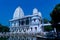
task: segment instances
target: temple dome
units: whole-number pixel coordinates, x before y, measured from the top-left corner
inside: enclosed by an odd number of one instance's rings
[[[34,8],[33,11],[33,15],[37,15],[42,16],[41,13],[42,12],[39,12],[37,8]]]
[[[38,11],[38,15],[41,16],[42,16],[40,11],[39,13]]]
[[[33,10],[33,15],[37,15],[38,13],[38,11],[35,7]]]
[[[14,13],[13,18],[14,19],[18,19],[24,17],[24,13],[21,7],[17,7]]]

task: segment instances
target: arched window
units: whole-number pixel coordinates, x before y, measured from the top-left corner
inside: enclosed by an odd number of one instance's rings
[[[21,25],[24,25],[24,21],[21,21]]]
[[[32,32],[32,28],[31,26],[31,30]]]
[[[28,27],[27,30],[29,29]]]
[[[27,19],[26,21],[26,25],[28,25],[29,24],[29,20]]]
[[[17,27],[16,29],[16,33],[18,31]]]
[[[23,29],[19,28],[19,32],[23,31],[21,30]]]
[[[23,29],[24,32],[26,32],[26,29]]]
[[[34,19],[34,23],[35,21],[37,19]]]
[[[35,27],[35,30],[37,30],[37,27]]]

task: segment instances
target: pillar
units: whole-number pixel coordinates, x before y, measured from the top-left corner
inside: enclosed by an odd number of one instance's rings
[[[19,25],[21,26],[21,20],[18,21],[20,21]]]
[[[26,19],[24,19],[24,25],[26,25]]]
[[[18,20],[14,23],[16,23],[16,27],[20,26],[19,25],[19,20]]]
[[[28,18],[29,22],[29,26],[31,22],[30,23],[30,18]]]

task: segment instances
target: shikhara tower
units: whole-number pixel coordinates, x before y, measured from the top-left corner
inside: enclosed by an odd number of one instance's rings
[[[19,7],[21,6],[17,7],[13,15],[13,19],[10,20],[10,31],[16,33],[22,33],[26,32],[27,33],[38,33],[43,31],[42,28],[43,30],[41,23],[42,25],[42,17],[41,12],[39,12],[37,8],[34,8],[33,11],[32,15],[25,16],[23,11],[21,7]]]

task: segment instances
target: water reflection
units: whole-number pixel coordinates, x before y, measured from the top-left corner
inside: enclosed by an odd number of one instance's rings
[[[39,37],[37,38],[37,37],[31,37],[31,36],[30,37],[29,36],[10,36],[8,37],[8,36],[3,36],[3,37],[0,37],[0,40],[47,40],[47,39],[41,38]],[[49,39],[48,39],[49,40]],[[51,40],[51,39],[50,39]]]
[[[19,36],[12,36],[7,39],[9,40],[37,40],[36,37],[31,37]]]

